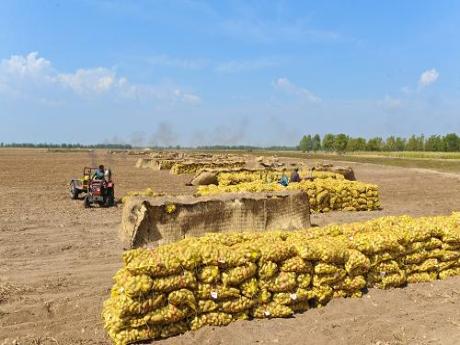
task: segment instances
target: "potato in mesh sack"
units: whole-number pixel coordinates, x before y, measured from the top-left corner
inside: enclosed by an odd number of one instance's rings
[[[169,303],[179,307],[182,306],[187,306],[194,310],[196,309],[196,302],[195,297],[192,291],[185,289],[179,289],[181,290],[176,290],[168,294],[168,301]]]
[[[331,286],[339,282],[344,279],[346,275],[345,271],[342,271],[335,274],[321,275],[314,275],[312,280],[312,284],[314,287],[327,286]]]
[[[232,287],[228,287],[220,285],[215,285],[199,283],[197,288],[196,293],[199,299],[206,299],[219,300],[231,298],[240,296],[240,290]]]
[[[441,261],[447,261],[456,260],[460,258],[460,251],[447,250],[443,249],[435,249],[429,252],[428,252],[427,256],[431,258],[436,258]]]
[[[225,326],[229,324],[233,319],[231,314],[224,313],[220,312],[211,312],[195,316],[191,321],[190,324],[192,330],[196,330],[205,326]]]
[[[219,306],[215,301],[211,300],[199,300],[198,302],[198,306],[197,311],[199,314],[204,313],[212,312],[217,310],[219,307]]]
[[[284,272],[292,272],[300,274],[303,273],[308,273],[312,272],[312,266],[310,262],[306,261],[305,261],[299,256],[295,256],[293,257],[288,259],[281,263],[281,265],[280,270]]]
[[[284,293],[286,292],[277,293],[273,294],[273,302],[280,304],[286,305],[290,305],[301,302],[306,302],[310,299],[314,298],[314,295],[312,291],[300,288],[295,291],[296,292],[290,293]]]
[[[231,314],[240,313],[248,310],[254,306],[255,305],[255,301],[246,297],[242,296],[237,298],[229,300],[219,302],[219,310],[223,312]]]
[[[321,237],[307,240],[302,243],[295,244],[296,249],[302,258],[307,261],[319,261],[327,263],[343,264],[346,260],[348,248],[348,240],[343,236],[336,236],[334,237]]]
[[[403,258],[405,266],[406,265],[415,264],[419,264],[423,262],[429,258],[430,256],[430,252],[423,249],[422,250],[407,255]]]
[[[333,275],[338,273],[342,271],[343,273],[343,268],[333,264],[323,263],[325,262],[318,262],[314,267],[314,273],[318,275]]]
[[[198,270],[197,277],[200,282],[211,284],[219,280],[220,278],[220,274],[219,267],[217,266],[205,266]]]
[[[194,273],[185,270],[182,274],[152,279],[151,284],[151,290],[161,292],[170,292],[175,290],[188,288],[191,289],[197,288],[196,287],[197,282]]]
[[[137,275],[133,275],[129,274],[126,270],[122,270],[116,273],[115,280],[115,284],[119,286],[122,291],[128,296],[133,298],[149,294],[152,290],[153,283],[153,279],[149,276],[144,274]]]
[[[360,275],[364,274],[368,272],[370,268],[370,262],[369,258],[360,252],[356,250],[349,250],[345,264],[345,269],[349,275],[355,276],[356,275]]]
[[[409,265],[405,266],[405,270],[407,274],[425,272],[438,270],[438,261],[436,258],[432,258],[426,260],[419,264]]]
[[[255,275],[257,271],[257,265],[251,262],[250,262],[245,265],[233,268],[227,270],[222,273],[222,281],[224,285],[228,285],[237,286]]]
[[[334,284],[333,287],[334,290],[355,291],[364,289],[367,285],[367,282],[365,277],[361,275],[361,276],[350,277],[348,276],[344,279]]]
[[[460,267],[456,267],[454,268],[450,268],[439,272],[439,278],[445,280],[443,279],[447,279],[449,277],[460,275]]]
[[[258,281],[256,278],[252,278],[240,284],[240,290],[242,295],[246,297],[251,298],[255,297],[258,294],[259,290],[259,286]]]
[[[400,270],[399,272],[394,272],[388,274],[384,272],[370,272],[368,276],[368,286],[372,287],[376,287],[381,289],[385,289],[404,286],[407,282],[406,275],[404,271]]]
[[[324,305],[328,303],[331,299],[333,296],[333,290],[330,286],[324,285],[320,285],[322,286],[316,286],[312,288],[310,293],[311,295],[311,299],[315,302],[320,305]]]
[[[133,298],[130,297],[123,292],[123,288],[121,288],[116,284],[112,289],[111,297],[110,301],[112,302],[112,311],[121,317],[143,314],[156,309],[160,307],[164,306],[167,301],[165,294],[161,294],[153,293],[145,296]]]
[[[125,268],[132,274],[145,274],[154,277],[158,277],[179,274],[182,270],[182,266],[181,261],[174,252],[170,253],[165,252],[161,254],[156,250],[138,249],[134,249],[124,253]]]
[[[350,298],[348,297],[355,298],[359,298],[363,296],[363,292],[360,290],[353,291],[345,290],[334,290],[333,294],[333,298]]]
[[[271,278],[277,274],[278,270],[278,266],[275,262],[269,261],[263,263],[259,263],[258,268],[258,275],[260,279],[266,279],[264,280]]]
[[[161,328],[159,327],[144,326],[139,328],[125,329],[117,332],[113,332],[108,330],[109,335],[115,344],[121,345],[125,345],[130,344],[134,342],[145,341],[153,339],[158,339],[161,334]]]
[[[292,316],[294,312],[290,307],[280,304],[274,302],[270,302],[272,303],[256,306],[252,311],[252,316],[255,318],[261,318],[259,319],[268,318],[281,318],[288,317]]]
[[[406,248],[406,254],[422,251],[420,250],[432,250],[437,248],[441,248],[443,247],[443,243],[440,239],[436,238],[431,238],[426,241],[412,242],[405,246]]]
[[[290,258],[296,254],[294,249],[289,243],[285,241],[276,240],[274,241],[263,241],[261,244],[259,249],[261,254],[259,261],[260,263],[273,262],[281,262],[286,260]]]
[[[401,268],[399,263],[395,260],[387,260],[389,261],[384,261],[378,264],[371,269],[371,272],[379,274],[387,274],[400,272]]]
[[[451,268],[460,267],[460,259],[456,260],[454,260],[438,262],[438,271],[440,272]]]
[[[163,338],[167,338],[178,335],[184,333],[190,329],[189,325],[186,321],[181,321],[179,322],[162,326],[160,332],[160,337]]]
[[[437,272],[436,271],[422,272],[424,271],[420,272],[417,272],[411,273],[407,275],[407,282],[409,283],[413,283],[428,282],[436,280],[438,276]]]
[[[297,277],[297,281],[299,289],[300,288],[309,288],[311,284],[312,280],[312,276],[310,274],[306,273],[304,274],[299,274]]]
[[[292,272],[280,272],[277,276],[270,278],[267,280],[259,280],[259,286],[261,289],[265,289],[271,292],[287,292],[295,290],[297,286],[297,275]]]

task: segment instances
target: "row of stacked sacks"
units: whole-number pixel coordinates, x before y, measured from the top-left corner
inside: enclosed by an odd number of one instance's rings
[[[171,169],[171,173],[176,175],[185,174],[194,174],[198,171],[202,169],[211,169],[224,168],[226,169],[241,168],[245,166],[246,162],[241,160],[236,161],[230,160],[228,161],[190,161],[178,162],[173,165]]]
[[[135,249],[124,253],[124,266],[115,276],[110,298],[105,302],[102,313],[106,330],[115,344],[120,345],[153,339],[165,338],[208,325],[223,326],[237,320],[249,320],[255,318],[267,318],[288,317],[313,307],[324,305],[334,297],[359,297],[370,287],[384,288],[401,287],[409,283],[432,281],[460,274],[460,213],[451,216],[416,218],[406,216],[379,218],[368,222],[337,225],[292,232],[238,233],[212,233],[199,238],[189,238],[153,249]]]
[[[333,210],[352,211],[379,210],[380,206],[379,194],[377,185],[354,181],[350,181],[342,179],[337,179],[325,178],[327,179],[304,180],[298,183],[291,183],[286,187],[276,182],[267,183],[260,181],[242,183],[235,185],[216,185],[198,186],[197,195],[204,196],[225,193],[252,192],[262,192],[292,190],[301,190],[306,192],[309,198],[310,208],[312,212],[328,212]]]
[[[266,169],[264,170],[246,170],[231,172],[220,172],[217,177],[219,186],[223,186],[234,185],[242,183],[253,182],[270,183],[279,181],[283,174],[283,170],[276,170]],[[343,175],[325,171],[315,171],[304,169],[299,172],[300,178],[321,179],[329,178],[343,180],[344,176]]]

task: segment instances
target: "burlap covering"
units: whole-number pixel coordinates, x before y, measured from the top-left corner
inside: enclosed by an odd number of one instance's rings
[[[310,226],[310,211],[307,195],[302,191],[288,192],[257,193],[245,193],[227,194],[210,197],[192,197],[188,196],[151,198],[141,197],[133,197],[124,205],[120,235],[125,248],[149,247],[172,242],[191,236],[199,236],[210,232],[284,230],[304,229]]]

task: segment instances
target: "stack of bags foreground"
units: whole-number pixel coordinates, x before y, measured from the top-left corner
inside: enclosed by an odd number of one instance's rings
[[[380,205],[378,189],[377,185],[345,180],[328,178],[324,179],[316,179],[313,181],[304,180],[298,183],[290,183],[286,188],[277,182],[267,183],[261,181],[249,182],[232,185],[211,185],[198,187],[197,195],[203,196],[224,193],[249,192],[263,192],[289,190],[301,190],[306,192],[309,198],[310,207],[313,212],[328,212],[333,210],[354,211],[375,210],[380,209]]]
[[[241,319],[287,317],[316,306],[325,304],[334,297],[359,297],[369,287],[387,288],[403,286],[410,283],[430,281],[460,274],[460,213],[451,216],[416,218],[406,216],[381,218],[363,223],[330,226],[295,232],[231,233],[208,234],[200,238],[190,238],[154,249],[135,249],[124,253],[124,266],[115,276],[111,296],[104,304],[103,315],[106,330],[115,344],[120,345],[151,339],[165,338],[208,325],[222,326]]]

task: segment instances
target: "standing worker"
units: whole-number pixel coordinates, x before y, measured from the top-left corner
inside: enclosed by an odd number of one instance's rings
[[[296,168],[292,171],[290,179],[290,182],[299,182],[301,181],[298,171],[300,169]]]

